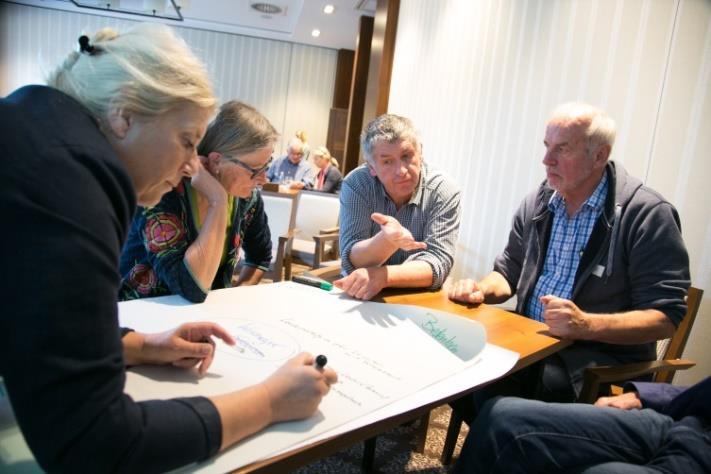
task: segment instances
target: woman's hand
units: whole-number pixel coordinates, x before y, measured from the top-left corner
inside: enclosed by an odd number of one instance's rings
[[[328,393],[331,385],[337,382],[337,375],[331,367],[318,368],[314,367],[314,357],[307,353],[301,353],[287,362],[261,384],[267,394],[271,411],[270,419],[271,423],[309,417],[315,412],[323,397]]]
[[[314,366],[314,357],[306,353],[301,353],[285,363],[263,382],[234,392],[210,397],[220,416],[222,423],[222,449],[276,422],[306,418],[314,414],[324,396],[328,393],[330,386],[337,381],[337,374],[330,367],[318,368]]]
[[[174,329],[160,333],[150,334],[144,334],[133,332],[128,333],[123,339],[124,347],[124,355],[127,365],[154,364],[171,364],[178,367],[190,368],[199,364],[198,371],[201,375],[205,374],[214,359],[215,343],[211,336],[217,337],[230,345],[234,345],[235,341],[225,329],[215,323],[207,322],[196,322],[192,323],[186,323]]]
[[[207,158],[200,156],[200,162],[195,173],[191,179],[191,186],[206,198],[210,206],[227,203],[227,193],[220,182],[206,167]],[[219,172],[218,164],[214,164],[215,173]]]
[[[210,160],[204,157],[200,157],[201,163],[191,182],[193,187],[199,194],[197,210],[198,215],[191,215],[192,220],[202,223],[198,236],[187,248],[184,255],[185,264],[200,287],[205,293],[211,288],[221,262],[223,255],[226,229],[228,220],[228,208],[227,191],[211,172],[219,173],[219,161],[216,153],[210,153]],[[189,213],[194,214],[191,208]]]

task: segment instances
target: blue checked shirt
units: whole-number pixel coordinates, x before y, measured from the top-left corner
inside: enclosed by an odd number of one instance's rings
[[[529,317],[538,321],[543,321],[544,307],[538,299],[542,296],[551,294],[564,299],[570,299],[578,266],[594,226],[603,209],[608,188],[607,184],[608,180],[606,172],[592,195],[585,201],[578,212],[572,217],[568,218],[564,199],[556,191],[551,197],[548,207],[554,216],[547,252],[542,272],[538,279],[534,290],[529,299],[526,309],[526,313]]]
[[[349,258],[352,247],[358,242],[370,238],[380,231],[380,226],[371,219],[371,214],[376,212],[391,216],[411,232],[415,240],[427,243],[427,249],[410,251],[398,250],[386,261],[384,265],[395,265],[414,260],[426,261],[433,269],[433,285],[429,288],[436,289],[440,287],[452,269],[460,219],[460,192],[452,181],[423,163],[419,184],[410,201],[398,210],[378,179],[370,175],[367,165],[359,166],[344,179],[340,195],[341,206],[339,219],[341,258],[343,273],[348,274],[355,270]]]
[[[306,189],[311,189],[315,181],[315,173],[309,162],[304,157],[298,164],[294,164],[289,160],[287,155],[277,159],[269,168],[267,172],[267,179],[271,182],[278,182],[281,175],[282,178],[304,183]]]

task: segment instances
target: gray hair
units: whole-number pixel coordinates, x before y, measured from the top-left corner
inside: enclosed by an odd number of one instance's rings
[[[288,150],[293,151],[298,148],[302,153],[306,154],[306,145],[304,141],[298,136],[293,136],[288,142],[287,146]]]
[[[216,102],[205,67],[191,51],[185,42],[166,26],[157,24],[141,24],[121,34],[110,28],[104,28],[95,33],[90,41],[95,51],[91,53],[72,52],[47,78],[47,84],[73,97],[81,103],[99,120],[105,119],[110,107],[114,105],[131,112],[148,117],[158,116],[181,104],[191,103],[203,108],[213,108]]]
[[[585,135],[587,139],[587,153],[590,158],[601,145],[609,145],[610,149],[614,144],[616,133],[615,121],[602,110],[589,104],[580,102],[570,102],[562,104],[555,108],[551,115],[550,120],[560,120],[570,123],[587,124]]]
[[[218,114],[208,127],[204,137],[198,147],[198,154],[206,156],[211,152],[218,152],[228,158],[244,155],[273,144],[279,135],[268,119],[253,107],[238,101],[230,101],[222,105]]]
[[[380,142],[394,143],[401,140],[409,142],[418,152],[421,152],[421,140],[419,132],[415,128],[413,122],[408,118],[392,114],[385,114],[378,117],[369,123],[361,134],[360,139],[361,148],[367,161],[372,163],[373,154],[373,150],[376,144]]]

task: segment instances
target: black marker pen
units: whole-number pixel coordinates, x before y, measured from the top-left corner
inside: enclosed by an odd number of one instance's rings
[[[327,358],[326,356],[321,354],[321,355],[316,356],[315,361],[315,367],[318,369],[323,369],[327,363]]]

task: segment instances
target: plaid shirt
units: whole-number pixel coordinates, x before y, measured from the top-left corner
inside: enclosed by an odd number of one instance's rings
[[[349,258],[352,247],[358,242],[372,237],[380,231],[380,226],[371,219],[371,214],[376,212],[391,216],[411,232],[415,240],[427,242],[427,249],[410,251],[398,250],[386,261],[384,265],[395,265],[414,260],[426,261],[432,267],[433,273],[432,289],[440,288],[452,268],[460,219],[460,193],[452,181],[423,163],[419,183],[409,202],[398,210],[394,203],[387,194],[381,182],[375,177],[371,176],[366,165],[356,168],[343,181],[340,197],[341,206],[339,219],[340,233],[341,262],[344,274],[348,274],[355,270]]]
[[[585,201],[578,212],[573,216],[569,218],[566,210],[565,201],[558,192],[554,192],[547,206],[554,216],[547,252],[542,272],[538,279],[534,290],[530,297],[526,307],[526,315],[538,321],[543,321],[544,307],[538,299],[542,296],[551,294],[561,298],[570,299],[579,263],[595,223],[603,209],[608,187],[608,180],[606,172],[592,195]]]
[[[271,182],[278,182],[281,176],[282,178],[304,183],[306,189],[312,189],[315,179],[315,173],[310,163],[303,159],[297,164],[293,164],[288,158],[288,156],[283,156],[274,161],[267,171],[267,179]]]

